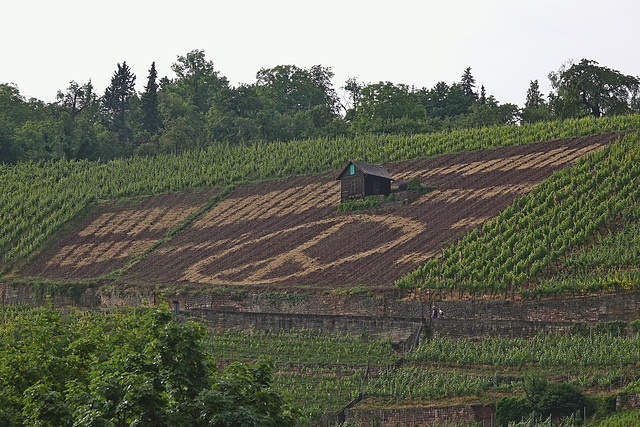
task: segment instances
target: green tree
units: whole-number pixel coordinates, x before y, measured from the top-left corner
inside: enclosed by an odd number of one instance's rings
[[[533,376],[526,379],[524,388],[526,396],[526,402],[530,411],[534,411],[545,419],[548,415],[563,416],[570,415],[578,410],[590,405],[585,395],[575,386],[569,383],[552,384],[546,378]]]
[[[158,109],[158,90],[159,86],[157,82],[157,70],[156,72],[155,62],[152,62],[148,77],[147,83],[141,96],[142,128],[150,135],[155,135],[158,131],[161,125],[161,121]]]
[[[56,104],[59,109],[68,112],[71,116],[75,117],[87,110],[92,110],[92,114],[97,113],[98,102],[98,98],[94,91],[94,88],[90,79],[87,83],[80,85],[74,81],[70,82],[69,86],[65,92],[58,91],[56,98]]]
[[[18,87],[13,84],[0,84],[0,163],[14,163],[26,158],[36,159],[46,157],[45,141],[49,138],[44,136],[45,129],[50,127],[42,125],[43,120],[47,119],[50,109],[42,102],[36,99],[30,99],[26,101],[20,93]],[[30,132],[35,131],[36,140],[24,139],[24,129]]]
[[[0,113],[0,164],[7,163],[14,163],[21,157],[15,140],[13,126],[6,117],[4,113]]]
[[[370,84],[362,88],[356,107],[356,113],[353,125],[357,131],[372,132],[384,132],[393,131],[393,121],[405,118],[409,120],[418,121],[425,120],[425,109],[420,103],[416,94],[405,84],[396,85],[390,82],[381,82],[376,84]]]
[[[0,424],[4,426],[40,425],[45,426],[217,426],[292,426],[298,414],[281,392],[273,388],[272,362],[260,361],[254,365],[234,364],[219,374],[207,347],[202,344],[207,329],[195,322],[179,322],[166,304],[159,307],[107,313],[65,314],[51,308],[20,310],[5,306],[0,313],[3,327],[0,332]]]
[[[603,66],[599,66],[597,62],[583,58],[578,64],[572,64],[567,68],[564,64],[558,71],[550,73],[549,77],[553,90],[549,98],[552,109],[555,115],[561,118],[592,116],[599,117],[606,115],[627,114],[632,108],[633,95],[638,93],[640,81],[637,77],[622,74],[618,71]]]
[[[471,66],[465,69],[461,78],[460,85],[464,96],[469,98],[473,101],[477,100],[477,95],[475,91],[474,92],[475,86],[475,79],[471,72]]]
[[[159,143],[161,152],[168,153],[179,153],[188,150],[192,150],[204,147],[205,116],[199,112],[194,104],[177,92],[170,90],[163,93],[159,107],[160,112],[163,124],[163,128],[159,138]]]
[[[206,59],[204,50],[193,50],[184,55],[179,55],[176,62],[172,64],[171,68],[177,76],[177,80],[173,84],[173,88],[182,96],[191,102],[197,109],[198,113],[205,114],[211,106],[211,99],[221,89],[228,86],[228,80],[224,77],[219,77],[219,72],[215,70],[213,62]]]
[[[298,414],[297,410],[287,401],[282,393],[272,388],[274,363],[268,360],[261,359],[254,365],[235,363],[227,368],[213,388],[202,393],[196,398],[196,405],[199,414],[198,425],[219,427],[234,426],[241,426],[288,427],[294,425]]]
[[[70,82],[69,86],[65,92],[58,91],[56,104],[51,117],[52,126],[51,142],[58,157],[90,159],[94,160],[101,156],[96,138],[96,126],[100,118],[98,97],[94,92],[90,79],[87,83],[80,85],[74,81]]]
[[[478,100],[479,105],[480,104],[485,104],[487,99],[485,86],[483,85],[482,84]]]
[[[539,121],[551,119],[548,106],[540,90],[538,80],[532,80],[527,92],[525,104],[521,114],[522,120],[527,123],[533,123]]]
[[[262,102],[258,96],[255,85],[241,85],[236,88],[223,88],[214,96],[212,106],[207,113],[206,118],[207,135],[208,140],[214,140],[235,143],[243,141],[255,141],[263,139],[262,130],[257,120],[258,114],[262,109]]]
[[[136,76],[132,73],[130,68],[125,62],[117,64],[117,70],[112,77],[110,86],[106,88],[105,92],[102,98],[102,102],[107,121],[107,127],[112,131],[118,134],[120,141],[130,140],[131,136],[126,127],[126,116],[128,109],[129,100],[135,95],[135,82]]]
[[[364,83],[358,82],[356,78],[350,78],[345,81],[345,85],[341,88],[346,92],[348,97],[347,101],[347,105],[342,106],[345,113],[345,117],[347,120],[351,120],[355,114],[355,108],[359,101],[360,94],[365,85]]]
[[[318,65],[305,69],[292,65],[280,65],[273,68],[259,70],[256,76],[256,92],[263,107],[257,116],[264,140],[289,140],[295,138],[303,138],[323,135],[337,117],[337,98],[331,83],[333,75],[331,69]]]
[[[333,76],[331,69],[318,65],[305,69],[292,65],[280,65],[273,68],[259,70],[256,76],[258,94],[267,106],[281,113],[294,113],[298,111],[307,110],[320,106],[325,106],[331,111],[335,111],[336,105],[336,97],[330,81]]]
[[[491,95],[486,98],[484,103],[476,103],[469,108],[468,121],[468,125],[474,127],[513,124],[517,123],[520,116],[520,109],[514,104],[507,103],[507,104],[500,105],[493,95]]]
[[[455,117],[467,113],[471,104],[471,98],[465,95],[462,87],[458,84],[449,85],[443,81],[439,81],[432,89],[422,89],[418,94],[421,104],[425,107],[427,117],[438,118]]]

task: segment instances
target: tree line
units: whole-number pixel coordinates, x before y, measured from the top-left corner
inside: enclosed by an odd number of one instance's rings
[[[341,98],[332,83],[333,73],[330,68],[317,65],[308,68],[286,65],[260,69],[256,74],[256,83],[233,86],[220,74],[202,50],[194,50],[178,57],[171,67],[175,78],[158,77],[154,61],[150,66],[143,92],[135,91],[136,76],[126,62],[118,63],[109,85],[100,96],[90,80],[83,84],[72,81],[64,91],[58,91],[55,102],[47,103],[34,99],[26,100],[14,84],[0,84],[0,163],[14,163],[24,160],[59,159],[84,159],[102,161],[135,155],[145,156],[202,149],[213,144],[240,144],[324,137],[353,136],[360,134],[411,134],[504,124],[531,123],[544,120],[617,115],[640,111],[640,80],[587,59],[563,65],[549,75],[553,91],[546,97],[541,93],[538,80],[531,81],[523,108],[511,103],[502,104],[482,86],[478,89],[470,66],[464,70],[459,81],[451,84],[441,81],[431,88],[420,88],[388,82],[365,83],[349,78],[341,88],[345,96]]]

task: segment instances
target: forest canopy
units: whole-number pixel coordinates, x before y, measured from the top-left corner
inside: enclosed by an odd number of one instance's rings
[[[337,90],[332,84],[332,69],[318,64],[306,69],[291,64],[259,69],[254,83],[232,86],[200,49],[177,56],[171,67],[176,77],[158,77],[154,62],[150,65],[142,92],[135,92],[135,82],[141,80],[125,61],[117,64],[109,86],[102,91],[94,87],[91,81],[83,83],[71,81],[66,89],[59,90],[54,102],[48,103],[35,99],[24,99],[16,85],[0,82],[0,163],[14,163],[26,160],[86,159],[94,161],[103,161],[135,155],[145,156],[197,150],[216,144],[243,144],[323,137],[353,136],[365,133],[413,134],[492,125],[527,123],[551,119],[624,114],[640,111],[639,80],[586,59],[576,64],[566,64],[548,75],[554,91],[546,96],[540,92],[538,80],[531,81],[523,108],[509,103],[502,104],[481,85],[477,84],[470,67],[464,69],[459,80],[449,83],[442,80],[429,89],[388,82],[365,83],[351,77]]]

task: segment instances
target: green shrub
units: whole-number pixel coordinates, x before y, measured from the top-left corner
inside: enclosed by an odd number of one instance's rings
[[[569,334],[575,336],[582,336],[584,337],[589,336],[589,329],[585,323],[581,322],[576,322],[571,325],[571,326],[569,330]]]
[[[376,209],[380,208],[380,201],[375,197],[368,197],[364,199],[359,199],[343,200],[338,206],[337,210],[339,213],[344,212],[352,212],[366,210]]]
[[[611,414],[616,411],[616,400],[617,394],[607,395],[601,397],[597,397],[593,398],[596,408],[596,418],[599,419],[606,418]]]
[[[640,319],[636,319],[629,324],[634,332],[637,334],[640,333]]]
[[[602,335],[622,336],[625,328],[627,324],[623,321],[611,321],[607,322],[601,322],[597,324],[594,330],[594,333]]]
[[[630,383],[625,387],[625,391],[627,392],[634,393],[640,393],[640,379],[638,379]]]
[[[541,414],[543,418],[550,416],[567,416],[583,408],[587,408],[588,412],[593,412],[593,403],[589,401],[583,393],[575,385],[566,382],[557,384],[550,383],[545,377],[532,377],[526,379],[524,388],[526,395],[526,400],[529,411]]]
[[[496,403],[496,414],[495,414],[498,425],[507,425],[511,422],[517,422],[531,414],[525,397],[504,397]]]
[[[421,194],[425,191],[425,186],[422,185],[417,177],[413,177],[408,183],[407,186],[407,191],[416,193]]]

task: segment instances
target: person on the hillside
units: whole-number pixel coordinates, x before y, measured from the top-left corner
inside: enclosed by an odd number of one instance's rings
[[[439,311],[439,318],[443,318],[444,316],[444,314],[442,308],[440,308]]]
[[[434,305],[432,308],[432,317],[433,319],[437,318],[437,309]]]

